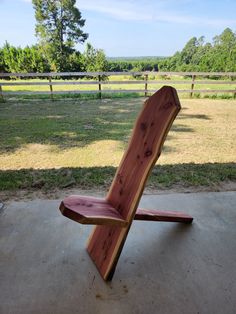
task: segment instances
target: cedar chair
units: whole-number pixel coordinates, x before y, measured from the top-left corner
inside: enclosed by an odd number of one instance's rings
[[[142,110],[135,124],[133,132],[126,151],[117,170],[109,191],[105,199],[74,195],[65,198],[61,203],[60,210],[63,215],[81,224],[92,224],[96,225],[88,241],[87,250],[91,258],[94,262],[104,280],[112,280],[117,263],[133,220],[161,221],[191,223],[193,218],[185,213],[179,212],[151,210],[137,209],[147,179],[161,152],[162,147],[168,132],[181,107],[176,90],[168,86],[164,86],[154,94],[145,102]]]

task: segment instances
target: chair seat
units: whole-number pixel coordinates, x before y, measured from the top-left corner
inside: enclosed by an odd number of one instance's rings
[[[102,199],[91,197],[75,195],[71,195],[63,200],[60,206],[60,210],[63,215],[73,220],[82,224],[108,225],[114,225],[123,227],[127,225],[127,221],[123,219],[123,218],[116,209],[109,204],[105,199]]]
[[[83,196],[73,195],[66,198],[61,202],[60,209],[61,212],[64,216],[82,224],[109,225],[114,225],[123,227],[127,225],[127,221],[123,219],[123,218],[116,209],[109,204],[105,199]],[[156,221],[162,221],[190,223],[192,222],[193,218],[187,214],[181,212],[167,211],[154,210],[146,209],[139,209],[138,208],[133,220]]]

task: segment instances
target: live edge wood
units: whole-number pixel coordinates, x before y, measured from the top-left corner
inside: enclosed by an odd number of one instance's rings
[[[127,227],[107,226],[96,226],[88,242],[87,250],[104,280],[111,280],[113,276],[117,263],[133,219],[147,179],[150,172],[160,155],[163,144],[169,130],[173,122],[181,107],[175,88],[164,86],[147,100],[135,124],[133,132],[127,149],[121,161],[107,196],[107,200],[120,214],[128,223]]]
[[[82,196],[75,195],[71,195],[63,200],[60,206],[60,210],[63,215],[73,220],[82,224],[105,225],[114,225],[118,226],[123,227],[127,225],[127,221],[123,219],[119,212],[109,204],[106,200],[97,198]]]
[[[63,200],[61,203],[60,208],[61,213],[68,218],[82,224],[109,225],[124,227],[128,225],[128,222],[125,220],[123,218],[116,209],[111,206],[106,200],[92,197],[81,196],[75,195],[71,195]],[[185,213],[172,211],[165,211],[145,209],[137,209],[136,214],[135,212],[134,220],[153,221],[162,221],[175,222],[192,223],[193,218]]]
[[[176,91],[173,87],[164,86],[147,100],[135,124],[133,132],[127,149],[118,168],[107,196],[105,200],[99,201],[90,198],[70,197],[64,200],[60,207],[63,214],[68,217],[81,223],[92,223],[97,224],[88,241],[87,250],[104,280],[111,280],[133,219],[139,219],[161,221],[168,221],[191,222],[193,218],[182,213],[164,212],[137,210],[138,205],[147,179],[160,154],[164,141],[173,122],[181,107],[179,101]]]

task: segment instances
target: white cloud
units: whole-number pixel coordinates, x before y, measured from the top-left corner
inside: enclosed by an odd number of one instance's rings
[[[177,13],[167,7],[172,7],[173,0],[160,0],[157,4],[157,2],[138,1],[130,0],[125,1],[123,0],[77,0],[78,8],[82,10],[95,12],[107,15],[118,20],[135,21],[155,21],[172,23],[185,24],[199,24],[209,26],[219,26],[236,25],[236,19],[231,20],[227,19],[222,19],[212,18],[208,16],[204,17],[199,17],[192,15],[184,15]],[[179,0],[178,5],[186,3],[192,2],[194,0]],[[31,3],[31,0],[22,0],[20,1]]]
[[[98,12],[119,20],[138,21],[154,21],[174,23],[189,24],[195,24],[197,23],[210,26],[215,26],[236,25],[236,19],[232,20],[220,19],[211,18],[208,16],[204,18],[191,15],[182,15],[182,14],[173,12],[171,9],[167,8],[168,2],[170,5],[172,1],[160,1],[160,2],[154,4],[145,2],[128,0],[124,2],[125,1],[111,0],[80,0],[77,1],[79,9],[89,11]],[[182,2],[189,2],[193,0],[179,0]]]
[[[113,1],[108,1],[104,0],[100,1],[90,0],[91,1],[82,0],[78,0],[78,5],[79,9],[83,10],[92,11],[96,12],[103,13],[117,19],[124,20],[149,20],[150,18],[151,17],[144,12],[140,12],[138,5],[134,10],[134,6],[131,2]]]

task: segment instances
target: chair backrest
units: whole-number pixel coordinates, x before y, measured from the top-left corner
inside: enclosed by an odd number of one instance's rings
[[[181,108],[177,93],[175,89],[168,86],[164,86],[149,98],[144,104],[144,106],[136,121],[131,138],[129,142],[128,147],[124,155],[118,168],[107,196],[107,200],[127,221],[131,222],[133,219],[140,199],[147,179],[161,152],[162,147],[168,132],[174,120]]]

